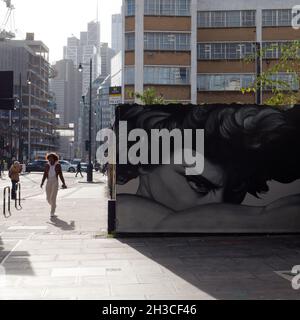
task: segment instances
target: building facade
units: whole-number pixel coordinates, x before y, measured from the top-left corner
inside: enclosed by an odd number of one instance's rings
[[[101,43],[100,47],[101,63],[101,70],[100,75],[103,77],[107,76],[111,74],[111,60],[115,54],[114,50],[109,47],[108,44],[109,43]]]
[[[166,100],[187,103],[217,103],[232,102],[253,103],[257,100],[254,93],[242,94],[241,89],[250,85],[255,79],[257,67],[256,63],[246,62],[246,57],[256,52],[257,43],[263,48],[272,47],[260,61],[261,69],[265,70],[280,57],[280,44],[299,39],[300,31],[292,28],[292,8],[297,4],[297,0],[268,0],[264,1],[252,0],[245,1],[237,0],[222,2],[215,0],[123,0],[123,65],[124,75],[122,83],[124,95],[124,101],[131,101],[128,91],[142,92],[149,87],[154,87],[159,95],[163,96]],[[278,79],[290,80],[288,75],[284,73],[278,73]],[[264,91],[261,99],[267,99],[270,95],[270,91]]]
[[[26,40],[6,40],[0,41],[0,71],[14,71],[14,94],[17,99],[22,102],[21,117],[22,120],[21,135],[19,130],[20,116],[19,108],[20,102],[16,104],[16,110],[10,114],[6,111],[1,111],[0,126],[5,139],[12,147],[11,157],[18,158],[20,145],[21,141],[22,159],[33,160],[38,154],[53,151],[57,151],[57,136],[55,132],[56,122],[56,108],[54,103],[52,103],[52,97],[49,91],[49,78],[51,69],[48,60],[48,49],[43,42],[34,40],[34,34],[27,34]]]
[[[122,15],[120,14],[113,14],[112,17],[112,23],[111,38],[112,44],[111,46],[114,51],[116,54],[122,50]]]

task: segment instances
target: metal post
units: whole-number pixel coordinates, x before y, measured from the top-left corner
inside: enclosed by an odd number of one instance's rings
[[[257,78],[261,76],[262,70],[262,65],[261,48],[261,44],[260,42],[256,42],[256,76]],[[261,105],[262,103],[262,92],[261,83],[259,83],[257,87],[256,96],[256,103],[257,105]]]
[[[28,84],[29,88],[29,94],[28,111],[28,160],[30,163],[31,159],[31,83]]]
[[[3,191],[3,214],[6,219],[8,217],[6,213],[6,197],[8,201],[8,212],[10,217],[11,215],[10,200],[11,188],[9,187],[5,187]],[[8,194],[7,192],[8,190]],[[7,198],[6,196],[7,194]]]
[[[22,75],[20,72],[19,81],[19,153],[18,157],[20,162],[22,163],[23,161],[23,145],[22,126],[23,110],[22,91]]]
[[[13,162],[13,123],[12,116],[12,112],[10,109],[9,114],[9,133],[10,143],[9,141],[10,147],[10,157],[12,164]]]
[[[21,210],[22,209],[21,202],[21,184],[19,183],[17,183],[16,188],[16,192],[17,190],[16,194],[15,203],[15,207],[17,210]]]
[[[87,182],[91,183],[92,181],[93,183],[93,174],[92,155],[92,82],[93,66],[93,62],[91,57],[90,62],[90,93],[89,98],[90,102],[89,115],[89,150],[88,159],[87,178]]]

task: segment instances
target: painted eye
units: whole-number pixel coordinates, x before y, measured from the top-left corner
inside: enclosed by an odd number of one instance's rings
[[[194,191],[203,195],[207,195],[210,191],[204,184],[200,184],[195,182],[196,181],[190,181],[188,182],[190,186]]]

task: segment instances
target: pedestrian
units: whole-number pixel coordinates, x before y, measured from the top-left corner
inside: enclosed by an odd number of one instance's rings
[[[11,180],[12,185],[11,194],[11,198],[12,200],[16,200],[17,183],[18,184],[20,180],[20,174],[22,170],[22,168],[19,162],[18,161],[14,161],[13,165],[10,167],[9,172],[9,177]]]
[[[79,173],[83,179],[82,169],[80,161],[77,165],[76,174],[75,178],[76,177],[78,176]]]
[[[3,160],[0,160],[0,177],[2,180],[3,163]]]
[[[46,180],[47,180],[46,189],[47,200],[49,204],[51,207],[51,213],[50,211],[51,218],[55,217],[56,205],[56,201],[58,192],[59,184],[58,178],[61,178],[60,179],[62,183],[62,188],[65,189],[67,188],[63,175],[61,166],[59,163],[59,157],[55,153],[47,154],[47,158],[48,162],[46,165],[43,177],[41,184],[41,188],[43,188],[43,186]]]

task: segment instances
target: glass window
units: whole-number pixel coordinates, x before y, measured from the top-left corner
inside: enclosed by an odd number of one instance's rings
[[[290,90],[289,89],[297,91],[299,90],[299,82],[298,77],[296,74],[292,73],[278,73],[278,74],[270,76],[270,78],[269,79],[274,81],[274,83],[267,86],[266,86],[265,90],[270,90],[276,87],[283,90],[284,89]],[[281,84],[277,82],[279,81],[281,81],[285,82],[285,84]],[[287,85],[287,86],[285,85],[286,83]]]
[[[130,50],[134,50],[135,48],[135,33],[126,33],[125,36],[125,50],[130,51]]]
[[[190,9],[191,4],[190,0],[179,0],[181,1],[177,1],[177,9],[176,7],[178,15],[189,16],[191,14]]]
[[[145,15],[154,15],[161,16],[159,15],[172,16],[190,16],[191,14],[190,12],[191,0],[145,0]]]
[[[282,53],[282,49],[285,47],[289,47],[290,44],[291,46],[291,42],[287,41],[283,41],[281,42],[264,42],[262,45],[264,55],[264,59],[278,59],[281,57]]]
[[[159,12],[160,2],[160,0],[146,0],[145,2],[145,6],[144,11],[145,9],[145,14],[150,15],[156,15],[157,12]]]
[[[125,5],[125,11],[126,9],[125,14],[127,16],[134,16],[135,14],[135,0],[126,0]]]
[[[211,26],[210,19],[210,12],[209,12],[202,11],[198,12],[197,21],[198,19],[198,27],[201,28],[206,28]]]
[[[229,27],[240,27],[241,25],[241,12],[239,11],[230,11],[226,12],[226,26]]]
[[[256,10],[233,10],[231,11],[199,11],[197,19],[198,23],[198,28],[204,28],[233,27],[254,27],[256,24]]]
[[[135,80],[134,71],[134,67],[125,67],[125,74],[124,78],[125,84],[134,84]]]
[[[216,12],[211,12],[211,26],[216,27],[225,27],[225,12],[223,11],[214,11]]]
[[[189,51],[191,50],[190,39],[191,38],[190,34],[184,33],[166,33],[156,32],[152,33],[150,32],[146,32],[144,38],[145,44],[144,46],[145,50],[160,50],[183,51]]]
[[[292,11],[290,10],[278,10],[278,26],[291,26],[292,22]]]
[[[214,43],[212,47],[212,51],[211,58],[217,60],[222,59],[220,60],[225,59],[225,47],[223,43]]]
[[[213,60],[236,59],[243,59],[248,56],[255,52],[255,44],[251,42],[247,43],[241,43],[230,42],[226,43],[198,43],[198,60]]]
[[[263,10],[263,25],[264,27],[273,26],[291,26],[292,24],[292,10],[290,9],[273,9],[271,10]]]
[[[262,45],[263,52],[264,54],[264,58],[267,59],[277,59],[278,57],[278,43],[270,42],[264,42]]]
[[[198,91],[239,91],[243,88],[249,87],[254,81],[254,74],[198,74],[197,81]]]
[[[172,85],[186,85],[190,84],[190,68],[186,67],[154,67],[146,66],[144,69],[144,83],[147,84],[151,84]]]
[[[242,11],[242,22],[241,26],[244,27],[252,27],[256,26],[256,11],[252,10],[248,10],[246,11]]]

